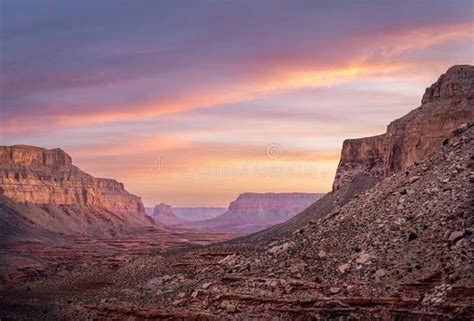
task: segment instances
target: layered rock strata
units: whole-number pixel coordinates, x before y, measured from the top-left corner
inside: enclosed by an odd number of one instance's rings
[[[62,233],[69,233],[105,230],[112,230],[117,227],[152,225],[153,220],[146,216],[140,197],[131,194],[126,191],[123,184],[112,179],[96,178],[82,171],[72,164],[72,158],[61,149],[49,149],[24,145],[0,146],[0,195],[26,206],[21,212],[19,217],[26,218],[36,226]]]

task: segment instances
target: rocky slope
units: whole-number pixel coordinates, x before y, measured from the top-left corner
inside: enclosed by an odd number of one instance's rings
[[[324,195],[321,193],[242,193],[235,201],[231,202],[227,211],[223,214],[207,220],[192,222],[192,224],[185,224],[181,226],[199,228],[209,231],[249,233],[264,229],[276,224],[286,221],[306,208]]]
[[[467,65],[458,65],[450,68],[431,87],[427,88],[422,99],[422,105],[401,118],[390,123],[385,134],[372,137],[357,139],[351,139],[344,141],[339,164],[333,186],[333,190],[337,190],[344,184],[352,180],[355,175],[366,173],[377,178],[387,177],[404,169],[415,162],[424,158],[437,150],[442,141],[456,128],[470,120],[474,119],[473,101],[474,97],[474,67]]]
[[[155,223],[145,214],[143,205],[140,198],[127,192],[124,188],[123,184],[111,179],[96,178],[82,171],[72,164],[72,160],[70,156],[60,149],[49,150],[32,146],[17,145],[13,146],[0,146],[0,193],[4,198],[0,205],[0,211],[4,213],[9,212],[10,221],[4,219],[2,225],[5,230],[7,226],[26,225],[50,231],[69,234],[80,233],[92,234],[104,232],[113,234],[122,229],[150,226]],[[11,199],[14,203],[5,201]],[[1,235],[6,236],[6,232]]]

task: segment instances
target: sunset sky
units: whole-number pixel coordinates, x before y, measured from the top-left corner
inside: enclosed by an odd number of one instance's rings
[[[327,192],[331,188],[343,139],[381,134],[389,122],[418,107],[424,90],[452,65],[474,63],[474,1],[275,1],[197,1],[90,1],[56,1],[0,0],[0,7],[0,141],[2,145],[25,144],[64,149],[81,169],[95,176],[114,178],[124,183],[128,191],[141,196],[147,207],[161,202],[182,206],[225,206],[241,192]]]

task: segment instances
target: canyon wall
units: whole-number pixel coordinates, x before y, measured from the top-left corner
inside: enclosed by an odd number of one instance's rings
[[[123,184],[112,179],[96,178],[82,171],[72,164],[72,158],[61,149],[49,149],[24,145],[0,146],[0,195],[20,204],[24,204],[19,214],[19,218],[32,225],[56,232],[65,233],[92,233],[106,231],[113,233],[119,228],[150,226],[155,223],[146,215],[140,197],[131,194],[126,191]]]
[[[401,118],[394,121],[388,125],[386,134],[365,138],[344,140],[340,161],[333,185],[333,190],[336,190],[359,174],[366,173],[378,179],[392,175],[406,168],[415,162],[423,159],[437,150],[445,139],[449,137],[455,129],[466,123],[474,122],[474,67],[467,65],[460,65],[449,68],[433,85],[426,89],[422,99],[422,105]]]
[[[13,146],[0,146],[0,193],[15,201],[42,204],[69,205],[67,204],[97,206],[118,213],[126,213],[143,212],[144,208],[140,198],[127,192],[123,184],[111,179],[96,178],[84,172],[72,165],[72,160],[70,156],[60,149],[53,149],[49,150],[37,147],[21,145]]]

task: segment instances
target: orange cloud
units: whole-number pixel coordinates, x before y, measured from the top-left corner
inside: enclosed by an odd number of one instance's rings
[[[214,205],[225,206],[240,193],[249,191],[262,192],[292,192],[296,191],[319,192],[325,192],[330,190],[339,158],[310,160],[275,160],[266,158],[251,160],[235,159],[224,161],[213,160],[209,161],[189,160],[189,162],[178,162],[168,166],[147,168],[129,177],[123,177],[123,181],[129,190],[142,196],[145,204],[152,205],[159,201],[170,203],[176,205]],[[334,151],[334,155],[339,153]]]

